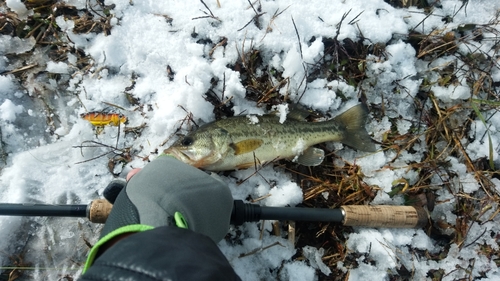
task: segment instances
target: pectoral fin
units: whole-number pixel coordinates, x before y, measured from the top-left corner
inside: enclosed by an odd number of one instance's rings
[[[324,152],[322,149],[311,147],[310,147],[304,151],[303,154],[299,155],[297,159],[296,158],[297,163],[298,163],[305,166],[316,166],[322,163],[324,159]]]
[[[247,140],[246,140],[231,144],[231,146],[234,150],[235,151],[235,155],[238,155],[250,152],[255,150],[261,146],[263,142],[261,139],[249,139]]]

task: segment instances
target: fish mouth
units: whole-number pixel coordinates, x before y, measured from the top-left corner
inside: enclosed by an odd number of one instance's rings
[[[201,168],[207,165],[207,160],[206,158],[198,159],[193,158],[193,156],[189,150],[185,150],[174,147],[170,148],[166,149],[165,148],[164,153],[170,155],[183,162],[187,164],[197,168]]]
[[[173,147],[167,149],[165,149],[163,153],[168,154],[173,156],[179,160],[183,162],[188,164],[192,164],[193,162],[189,156],[181,150]]]

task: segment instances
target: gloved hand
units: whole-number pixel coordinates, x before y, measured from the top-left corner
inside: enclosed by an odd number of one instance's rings
[[[88,258],[86,268],[90,266],[95,258],[100,246],[120,235],[148,230],[161,226],[183,227],[210,237],[213,241],[218,242],[225,236],[229,228],[230,218],[233,206],[233,199],[227,185],[218,179],[206,173],[167,155],[162,155],[147,165],[130,179],[125,188],[120,192],[115,201],[111,212],[101,233],[100,239],[92,249]]]

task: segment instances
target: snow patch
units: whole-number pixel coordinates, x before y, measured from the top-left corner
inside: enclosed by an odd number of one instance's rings
[[[259,122],[259,120],[257,116],[255,115],[247,115],[248,120],[249,118],[249,123],[252,124],[258,124]]]
[[[15,105],[10,99],[6,99],[0,106],[0,119],[1,119],[5,121],[11,122],[15,121],[16,117],[16,115],[21,113],[22,111],[23,113],[24,107],[21,105]]]
[[[277,112],[277,116],[279,116],[279,122],[282,124],[286,121],[287,115],[289,112],[288,104],[279,104],[281,105],[276,105],[272,107],[272,111],[276,111]]]
[[[22,19],[27,19],[27,16],[33,13],[31,12],[33,11],[29,11],[26,7],[22,1],[18,0],[6,0],[5,4],[6,3],[8,7]]]
[[[295,146],[292,149],[292,150],[296,155],[300,155],[307,147],[306,146],[306,142],[303,138],[299,138],[296,142]]]
[[[12,37],[8,35],[0,35],[0,55],[11,54],[21,54],[29,51],[36,45],[36,40],[32,37],[22,39],[18,37]]]
[[[67,64],[63,62],[56,62],[50,61],[48,62],[47,63],[46,70],[51,73],[63,74],[67,74],[69,73],[69,69]]]
[[[320,270],[323,274],[327,276],[331,274],[331,270],[327,265],[323,263],[322,258],[324,256],[324,252],[325,252],[323,248],[317,249],[311,246],[306,246],[302,248],[302,250],[304,255],[308,260],[312,267]]]

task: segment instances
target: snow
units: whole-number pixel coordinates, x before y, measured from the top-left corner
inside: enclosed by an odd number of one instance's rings
[[[0,55],[9,54],[19,54],[24,53],[32,49],[36,43],[33,37],[22,39],[17,37],[13,38],[11,36],[5,35],[0,35]]]
[[[282,124],[286,121],[287,115],[289,112],[288,104],[282,104],[274,106],[273,106],[272,110],[277,112],[277,116],[279,116],[279,122]]]
[[[304,255],[309,261],[312,267],[315,268],[320,269],[320,270],[323,274],[327,276],[331,274],[331,270],[327,265],[323,263],[322,258],[324,256],[324,252],[325,252],[323,248],[317,249],[313,247],[309,246],[305,246],[302,250]]]
[[[492,110],[492,111],[484,113],[484,117],[492,122],[488,122],[488,129],[482,121],[478,120],[474,121],[472,125],[475,130],[471,130],[471,135],[474,139],[474,141],[468,144],[467,148],[471,155],[471,158],[476,159],[483,157],[489,157],[490,147],[488,143],[488,132],[498,132],[500,127],[500,114],[496,111]],[[498,147],[500,144],[499,138],[491,138],[493,148]],[[498,162],[499,157],[499,153],[493,153],[493,160]]]
[[[66,74],[68,74],[68,66],[66,63],[62,62],[56,62],[50,61],[47,63],[47,67],[46,70],[51,73]]]
[[[11,122],[15,120],[16,119],[16,115],[22,112],[23,110],[23,106],[21,105],[15,105],[10,99],[6,99],[0,106],[0,119],[5,120],[3,121]]]
[[[248,115],[246,116],[249,120],[250,125],[251,124],[255,124],[259,123],[259,120],[257,116],[255,115]]]
[[[431,63],[416,58],[417,49],[399,39],[413,29],[427,34],[437,29],[450,30],[464,24],[487,24],[500,7],[497,0],[467,1],[467,8],[458,11],[463,1],[443,0],[430,17],[417,8],[396,9],[381,0],[334,1],[326,5],[320,1],[259,1],[263,14],[259,19],[260,29],[253,23],[243,28],[255,14],[247,1],[220,1],[220,7],[213,1],[205,1],[219,21],[211,18],[196,19],[208,12],[202,3],[194,1],[142,1],[106,0],[106,5],[114,4],[111,34],[75,33],[75,22],[62,16],[55,18],[58,27],[66,33],[72,47],[82,49],[95,63],[85,72],[78,69],[76,56],[69,54],[66,61],[52,61],[46,54],[35,51],[44,71],[61,76],[64,84],[50,78],[31,76],[27,85],[20,85],[15,75],[5,73],[15,69],[8,55],[24,53],[33,49],[36,40],[0,35],[0,82],[0,168],[0,199],[10,203],[86,204],[102,196],[103,189],[113,177],[108,170],[108,160],[115,156],[107,146],[116,147],[117,155],[131,148],[133,159],[128,165],[115,167],[113,171],[123,176],[131,169],[141,167],[174,141],[170,139],[190,112],[198,124],[215,121],[212,105],[203,97],[211,88],[220,95],[223,83],[213,86],[212,80],[225,81],[224,96],[233,102],[235,115],[246,114],[252,123],[267,110],[246,99],[240,73],[230,68],[242,53],[256,47],[266,62],[260,73],[272,68],[281,71],[289,83],[280,93],[318,112],[334,116],[356,104],[361,93],[374,108],[384,108],[384,116],[378,118],[372,112],[366,127],[375,140],[381,141],[385,135],[395,131],[401,135],[409,133],[423,117],[416,114],[415,100],[425,79],[443,109],[471,98],[470,82],[463,78],[469,69],[453,56],[441,57]],[[485,244],[498,249],[497,240],[491,235],[500,231],[497,215],[491,222],[472,224],[462,248],[452,243],[447,257],[438,261],[415,257],[414,249],[436,254],[444,248],[423,230],[355,228],[348,236],[346,248],[357,255],[357,267],[346,267],[341,261],[335,266],[349,273],[349,280],[387,280],[403,265],[414,273],[414,280],[426,280],[428,270],[444,269],[446,280],[486,275],[489,280],[499,280],[500,272],[493,259],[480,254],[480,247]],[[18,253],[26,243],[29,247],[24,258],[34,263],[33,279],[38,280],[57,280],[66,274],[78,277],[88,249],[83,239],[95,244],[101,226],[89,223],[85,219],[0,217],[0,249],[6,253]],[[322,262],[323,249],[309,246],[297,250],[285,237],[271,235],[271,222],[258,222],[230,229],[229,237],[236,242],[221,241],[218,245],[243,280],[317,280],[333,270]],[[402,195],[389,196],[395,181],[406,180],[411,185],[417,182],[419,174],[407,167],[423,160],[427,152],[423,134],[409,151],[380,150],[374,153],[359,152],[338,144],[332,144],[339,159],[334,164],[349,163],[359,165],[365,184],[379,187],[372,204],[402,205],[406,201]],[[303,191],[287,170],[267,165],[256,174],[253,168],[231,172],[222,178],[230,187],[235,199],[252,199],[263,206],[294,206],[302,202]],[[337,35],[338,25],[345,13],[347,17],[339,29],[338,40],[364,38],[366,46],[377,43],[386,45],[385,56],[370,55],[365,61],[366,77],[357,88],[342,80],[327,81],[324,77],[306,81],[326,52],[322,38],[333,38]],[[458,218],[454,213],[456,194],[467,196],[481,189],[476,177],[455,155],[447,155],[445,159],[452,174],[437,169],[428,184],[437,191],[437,203],[430,216],[455,226]],[[482,111],[487,126],[478,118],[472,121],[470,133],[462,145],[472,161],[489,156],[492,148],[495,165],[499,165],[500,115],[496,109]],[[129,118],[128,128],[148,124],[139,137],[124,133],[124,127],[108,127],[97,137],[89,123],[78,116],[84,112],[110,110],[110,104],[124,108],[120,112]],[[442,69],[456,64],[456,83],[439,85],[439,76],[427,69]],[[491,55],[493,39],[458,46],[464,54],[475,48]],[[20,0],[6,0],[7,6],[22,18],[31,14]],[[273,107],[284,123],[289,109],[287,103]],[[127,102],[124,92],[132,93],[144,106],[139,108]],[[213,50],[199,40],[210,40],[216,45],[224,37],[228,43]],[[59,119],[34,98],[40,96],[55,98],[46,100]],[[89,2],[85,0],[66,0],[68,4],[84,9]],[[475,261],[472,271],[455,270],[457,266],[468,267],[472,257]],[[495,83],[500,81],[500,68],[490,70]],[[306,260],[291,260],[298,250],[303,252]],[[8,255],[1,253],[0,266],[9,263]],[[82,147],[89,141],[97,141],[104,146]],[[454,16],[453,23],[443,24],[443,16]],[[168,79],[167,65],[175,72],[174,80]],[[500,194],[500,181],[494,177],[491,181]],[[305,148],[300,140],[294,149],[299,153]],[[439,142],[439,150],[444,151],[449,144]],[[482,214],[485,218],[493,215],[493,209]],[[283,13],[273,19],[276,10]],[[190,130],[186,124],[180,132]]]
[[[281,184],[269,190],[268,193],[270,196],[265,199],[264,203],[268,206],[274,206],[279,207],[289,205],[294,206],[302,202],[302,191],[298,185],[294,182],[290,181],[282,181]]]
[[[306,142],[303,138],[299,138],[296,142],[295,144],[292,148],[292,152],[296,155],[301,155],[303,151],[307,148],[306,146]]]
[[[282,272],[280,276],[282,280],[298,281],[307,280],[315,280],[315,269],[310,266],[302,261],[293,261],[295,262],[288,263],[283,266]]]
[[[23,3],[19,0],[6,0],[6,3],[8,7],[18,15],[19,15],[19,17],[23,19],[27,18],[29,11]]]
[[[312,107],[321,112],[328,112],[331,110],[336,110],[340,107],[341,99],[337,97],[337,91],[339,91],[346,95],[354,92],[354,87],[348,85],[344,82],[335,81],[329,82],[325,79],[317,79],[309,83],[308,83],[306,91],[302,97],[300,103],[309,107]],[[352,94],[348,96],[356,96]]]
[[[457,86],[451,85],[447,87],[438,86],[434,86],[433,85],[432,90],[436,97],[445,102],[451,102],[452,100],[463,99],[461,100],[470,98],[470,90],[468,87],[459,85]]]

